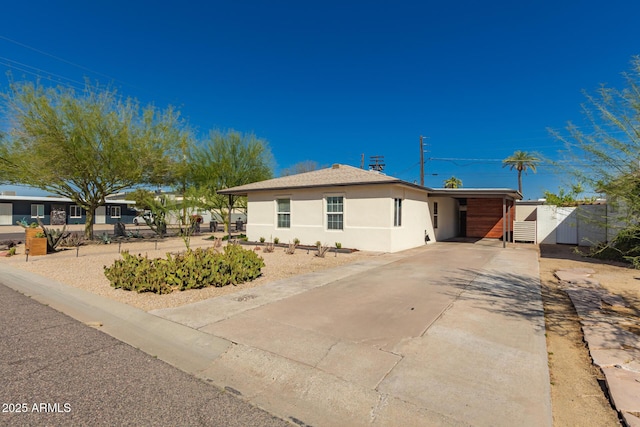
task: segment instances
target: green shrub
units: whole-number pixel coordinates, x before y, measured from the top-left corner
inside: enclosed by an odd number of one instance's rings
[[[632,264],[636,269],[640,269],[640,227],[634,225],[621,230],[609,244],[602,243],[591,248],[586,255],[595,258],[613,261],[627,262]]]
[[[121,252],[122,259],[114,261],[111,267],[104,267],[104,273],[113,288],[139,292],[152,292],[160,294],[164,294],[171,293],[173,289],[167,282],[164,272],[163,264],[165,260],[159,259],[151,259],[140,255],[136,256],[130,255],[128,251]]]
[[[139,292],[152,292],[160,294],[170,293],[175,289],[182,290],[203,288],[209,286],[221,287],[231,284],[235,285],[252,280],[260,276],[264,261],[253,251],[244,249],[237,245],[227,245],[222,252],[218,252],[213,248],[189,250],[182,254],[174,255],[168,254],[166,259],[150,259],[145,256],[134,256],[124,251],[121,260],[116,260],[111,267],[104,266],[105,275],[114,288]]]
[[[273,243],[275,244],[279,244],[279,239],[280,238],[276,237],[273,239]]]
[[[248,239],[246,235],[244,234],[239,234],[235,236],[232,236],[231,239],[234,240],[240,240],[247,241]],[[222,237],[222,240],[225,241],[229,240],[229,236],[227,235],[226,235]],[[212,238],[215,236],[211,236]]]
[[[260,237],[259,240],[261,243],[264,243],[266,239],[264,237]]]
[[[293,242],[295,245],[299,245],[300,244],[300,240],[298,238],[294,238]]]

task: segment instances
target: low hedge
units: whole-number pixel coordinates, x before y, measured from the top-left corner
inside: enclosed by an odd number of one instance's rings
[[[168,254],[166,259],[159,258],[153,259],[140,255],[131,255],[126,251],[122,253],[122,259],[114,262],[110,267],[104,266],[104,273],[113,288],[139,292],[152,292],[160,294],[171,293],[174,289],[182,290],[203,288],[210,286],[221,287],[231,284],[235,285],[252,280],[260,276],[264,261],[253,250],[246,250],[237,245],[227,245],[221,253],[212,248],[189,250],[183,254],[174,255]]]

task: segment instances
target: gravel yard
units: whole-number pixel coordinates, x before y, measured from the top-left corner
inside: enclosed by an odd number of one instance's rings
[[[146,311],[179,306],[263,285],[269,282],[297,275],[338,266],[373,256],[385,256],[378,253],[365,252],[343,253],[327,253],[325,258],[316,257],[313,250],[299,249],[291,255],[285,253],[283,248],[277,247],[273,253],[258,252],[267,265],[262,269],[262,276],[253,281],[236,286],[212,287],[197,290],[175,291],[171,294],[159,295],[148,293],[141,294],[112,288],[103,273],[103,267],[111,265],[115,259],[119,259],[119,244],[115,242],[110,244],[94,244],[81,246],[77,258],[75,249],[64,249],[56,253],[44,256],[32,257],[25,263],[24,244],[18,245],[16,256],[4,258],[2,262],[18,268],[39,274],[50,279],[134,306]],[[165,257],[167,252],[176,253],[186,250],[184,242],[180,237],[172,237],[156,242],[152,239],[135,239],[121,244],[120,250],[127,250],[132,254],[141,254],[153,258]],[[190,248],[207,247],[213,246],[213,241],[201,236],[193,236],[191,240]],[[243,246],[252,250],[254,246]]]

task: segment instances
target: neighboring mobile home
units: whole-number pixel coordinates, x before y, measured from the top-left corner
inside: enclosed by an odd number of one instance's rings
[[[514,189],[433,189],[414,184],[374,171],[368,171],[345,165],[336,164],[329,168],[254,183],[222,190],[217,193],[248,196],[247,238],[256,242],[262,237],[271,242],[276,236],[283,244],[299,239],[302,244],[314,244],[318,242],[331,246],[341,243],[342,247],[373,251],[396,252],[433,242],[461,236],[499,238],[508,237],[512,229],[514,201],[523,197]]]
[[[39,217],[44,224],[51,225],[76,224],[85,224],[87,212],[68,198],[56,197],[42,197],[7,195],[2,194],[0,198],[0,225],[15,225],[19,221],[23,219],[29,223],[35,222]],[[107,200],[105,204],[97,209],[94,220],[95,224],[114,224],[118,222],[131,223],[136,214],[134,208],[136,202],[125,200]]]

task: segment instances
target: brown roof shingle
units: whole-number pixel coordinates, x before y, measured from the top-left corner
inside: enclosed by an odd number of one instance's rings
[[[408,183],[397,178],[389,176],[373,171],[365,170],[346,165],[336,164],[331,167],[299,174],[282,177],[253,183],[221,190],[217,193],[224,194],[245,194],[249,192],[264,190],[274,190],[299,188],[356,185],[394,183],[399,183],[413,186],[413,184]]]

